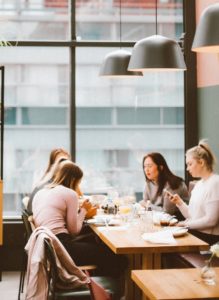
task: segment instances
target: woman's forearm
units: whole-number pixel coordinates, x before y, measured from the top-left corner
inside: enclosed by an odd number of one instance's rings
[[[176,205],[182,214],[185,218],[189,218],[189,214],[188,205],[184,202],[180,202],[182,203],[176,204]]]

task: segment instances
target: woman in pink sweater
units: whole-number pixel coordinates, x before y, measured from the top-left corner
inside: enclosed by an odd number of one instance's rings
[[[33,216],[36,227],[44,226],[50,229],[62,243],[73,259],[76,265],[94,264],[98,266],[101,275],[106,275],[119,276],[124,270],[126,266],[126,259],[122,256],[116,255],[107,247],[101,243],[97,243],[94,238],[88,241],[86,240],[78,240],[75,238],[80,232],[86,215],[92,216],[96,213],[96,208],[92,207],[89,201],[85,200],[79,209],[78,195],[77,192],[81,190],[79,186],[83,175],[82,170],[74,163],[70,161],[63,161],[55,175],[52,182],[36,194],[33,200]]]

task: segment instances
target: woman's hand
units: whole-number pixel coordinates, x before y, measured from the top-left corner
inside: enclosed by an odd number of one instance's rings
[[[178,194],[175,194],[170,197],[170,201],[176,205],[181,206],[179,205],[183,204],[183,200],[181,198]]]
[[[186,221],[181,221],[177,223],[177,226],[182,227],[186,227],[187,226]]]
[[[165,192],[170,201],[176,205],[180,205],[179,206],[183,203],[183,201],[178,194],[173,194],[167,190],[165,188]]]
[[[90,219],[91,218],[97,214],[97,208],[98,207],[94,206],[90,208],[87,212],[85,216],[86,219]]]
[[[89,209],[93,208],[92,207],[92,205],[90,201],[88,200],[90,199],[85,199],[87,200],[84,200],[80,207],[80,208],[84,208],[88,213]]]

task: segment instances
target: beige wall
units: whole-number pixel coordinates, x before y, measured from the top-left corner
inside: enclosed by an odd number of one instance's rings
[[[198,95],[197,104],[198,102],[198,134],[199,140],[203,138],[207,139],[217,158],[217,171],[219,171],[219,55],[215,54],[199,53],[197,56],[197,73]],[[201,12],[208,6],[219,1],[211,0],[196,0],[196,7],[197,21],[198,23]],[[214,30],[219,30],[218,28]]]
[[[219,54],[210,54],[200,53],[198,54],[197,55],[197,77],[198,87],[203,87],[210,86],[219,85]],[[213,0],[196,0],[196,22],[198,23],[201,14],[203,10],[211,4],[215,3],[219,3],[219,1]]]

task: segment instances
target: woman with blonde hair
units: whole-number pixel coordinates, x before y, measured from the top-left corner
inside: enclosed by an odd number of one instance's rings
[[[194,177],[200,179],[195,185],[191,193],[191,197],[188,205],[176,194],[169,198],[179,209],[186,219],[178,224],[181,226],[188,226],[191,232],[198,237],[210,244],[212,244],[219,241],[219,175],[214,173],[215,158],[213,153],[208,144],[204,141],[200,141],[198,145],[190,149],[186,153],[186,163],[188,172]]]
[[[51,183],[46,186],[36,194],[33,200],[33,216],[36,227],[44,226],[50,229],[62,243],[77,265],[96,264],[102,274],[105,273],[110,275],[117,276],[125,269],[124,258],[115,254],[102,244],[98,244],[95,240],[89,241],[79,240],[76,238],[79,234],[82,228],[83,222],[86,216],[92,217],[96,212],[96,207],[93,207],[89,201],[85,200],[79,208],[78,194],[77,194],[83,174],[83,172],[79,166],[70,161],[64,161],[59,164],[59,167]]]

